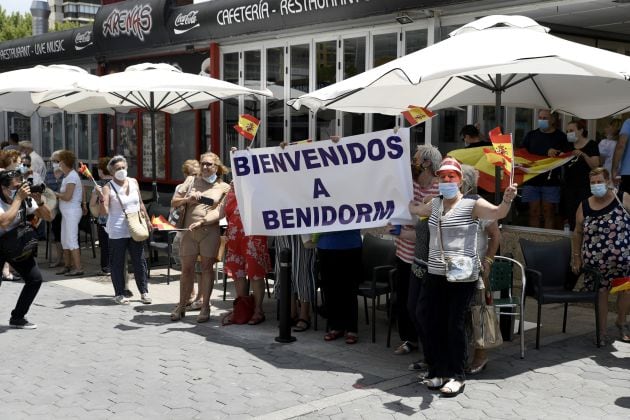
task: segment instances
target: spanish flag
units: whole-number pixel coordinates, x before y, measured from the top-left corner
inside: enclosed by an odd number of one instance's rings
[[[402,114],[409,123],[412,126],[416,125],[432,118],[437,115],[431,111],[427,108],[419,107],[420,106],[409,105],[407,111],[402,112]]]
[[[488,133],[494,149],[485,148],[484,151],[489,162],[494,165],[503,167],[505,174],[509,176],[513,168],[513,164],[514,154],[511,134],[502,134],[499,126]]]
[[[79,162],[80,164],[78,171],[78,173],[82,175],[91,180],[93,180],[93,176],[88,168],[83,162]]]
[[[567,163],[574,157],[570,152],[562,154],[557,157],[550,157],[535,155],[528,152],[524,149],[516,149],[514,152],[513,167],[514,173],[514,182],[521,184],[538,175],[552,170]],[[474,147],[472,148],[459,149],[448,152],[449,156],[453,157],[463,164],[467,164],[473,166],[479,170],[479,175],[478,186],[489,192],[495,192],[495,165],[489,162],[486,156],[484,149],[492,149],[480,147]],[[508,185],[509,181],[508,177],[502,177],[501,189],[504,190]]]
[[[259,126],[260,120],[248,114],[243,114],[239,116],[239,120],[237,125],[234,125],[234,129],[241,135],[251,141],[253,141],[257,132]]]
[[[165,219],[164,216],[160,215],[157,217],[154,215],[151,219],[151,223],[153,227],[159,230],[172,230],[177,229]]]
[[[630,277],[623,277],[621,278],[616,278],[611,281],[611,288],[610,293],[615,293],[627,290],[630,290]]]

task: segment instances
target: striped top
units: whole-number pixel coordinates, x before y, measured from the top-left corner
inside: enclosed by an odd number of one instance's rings
[[[415,246],[415,242],[397,237],[395,238],[396,250],[396,256],[405,262],[411,264],[413,261]],[[420,202],[426,197],[431,197],[439,195],[438,184],[437,182],[432,184],[427,187],[421,187],[415,180],[413,183],[413,200]]]
[[[441,216],[441,233],[444,252],[444,256],[465,256],[474,257],[477,253],[476,246],[477,242],[478,220],[472,218],[472,212],[478,196],[474,195],[465,196],[451,209],[445,215]],[[428,271],[432,274],[444,276],[446,272],[446,266],[442,258],[439,239],[438,222],[442,208],[442,200],[436,198],[432,203],[432,211],[429,221],[429,225],[430,237]]]

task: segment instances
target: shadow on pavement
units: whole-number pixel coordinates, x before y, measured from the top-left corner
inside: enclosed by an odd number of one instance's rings
[[[117,305],[114,301],[111,296],[97,295],[92,298],[85,299],[71,300],[67,300],[59,302],[61,306],[54,309],[64,309],[76,306],[113,306]]]

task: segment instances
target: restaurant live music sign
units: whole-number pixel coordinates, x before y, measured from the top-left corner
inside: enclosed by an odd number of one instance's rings
[[[129,0],[102,6],[96,14],[94,25],[0,43],[0,71],[35,64],[62,63],[71,60],[100,60],[128,57],[130,52],[137,54],[151,54],[154,48],[186,45],[191,42],[203,41],[212,42],[234,36],[304,27],[325,23],[338,22],[397,12],[401,10],[429,8],[435,6],[470,2],[471,0],[247,0],[216,0],[174,8],[173,0]]]

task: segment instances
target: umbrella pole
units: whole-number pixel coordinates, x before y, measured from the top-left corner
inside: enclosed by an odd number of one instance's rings
[[[501,111],[501,74],[496,74],[495,106],[495,115],[497,126],[502,126]],[[498,205],[501,203],[501,179],[502,173],[501,167],[495,165],[495,204]]]
[[[158,194],[156,176],[157,165],[156,152],[156,135],[155,118],[154,97],[154,93],[150,91],[150,110],[151,132],[151,139],[152,161],[152,184],[153,200],[157,203],[159,198]]]

